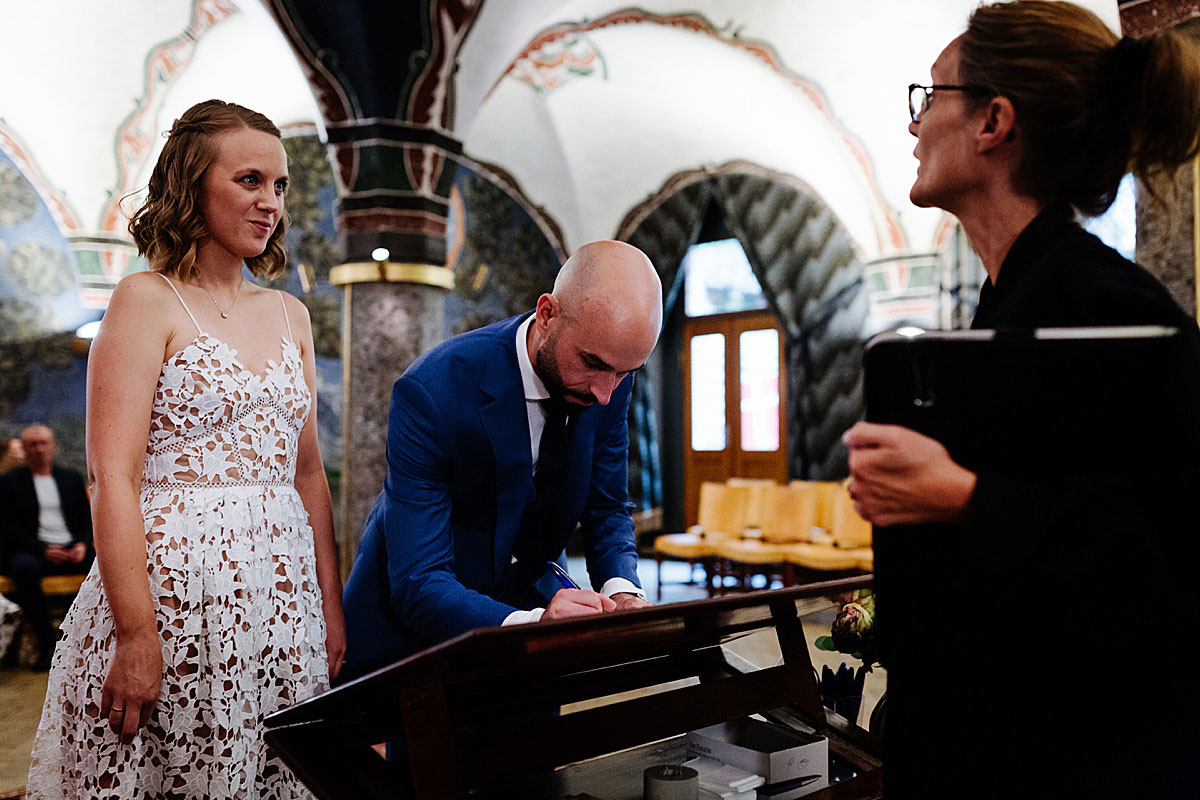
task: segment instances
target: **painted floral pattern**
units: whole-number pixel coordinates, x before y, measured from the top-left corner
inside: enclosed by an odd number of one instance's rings
[[[36,296],[48,298],[55,297],[76,286],[78,282],[76,274],[65,252],[38,242],[24,242],[15,248],[8,260],[8,272],[11,280],[28,292]]]
[[[34,190],[16,168],[6,163],[0,163],[0,227],[15,227],[33,219],[37,209],[37,198]]]
[[[164,681],[154,716],[130,746],[123,746],[99,713],[101,689],[114,652],[113,621],[97,567],[93,567],[63,624],[64,639],[56,649],[29,779],[27,798],[236,798],[261,800],[310,796],[263,742],[261,724],[264,715],[327,689],[325,634],[311,532],[304,507],[293,486],[299,435],[312,406],[297,345],[284,339],[281,358],[259,376],[244,368],[228,345],[201,332],[191,344],[164,364],[155,396],[141,494],[148,557],[147,569],[164,659]]]

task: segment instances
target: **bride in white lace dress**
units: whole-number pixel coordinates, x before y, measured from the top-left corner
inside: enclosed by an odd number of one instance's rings
[[[281,242],[288,166],[278,131],[265,117],[241,107],[212,100],[192,107],[176,122],[150,181],[148,200],[130,226],[153,271],[129,276],[118,285],[89,357],[87,443],[97,559],[63,625],[63,638],[56,649],[28,782],[28,798],[289,798],[309,795],[262,741],[261,720],[278,708],[323,691],[340,666],[345,642],[329,494],[316,441],[313,340],[306,310],[295,298],[242,281],[243,260],[255,275],[271,277],[286,264]]]

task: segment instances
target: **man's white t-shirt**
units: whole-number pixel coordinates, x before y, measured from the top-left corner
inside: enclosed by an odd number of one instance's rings
[[[34,475],[33,480],[39,508],[38,527],[37,537],[40,542],[47,545],[66,547],[73,543],[73,538],[66,524],[62,509],[61,500],[56,483],[52,475]]]

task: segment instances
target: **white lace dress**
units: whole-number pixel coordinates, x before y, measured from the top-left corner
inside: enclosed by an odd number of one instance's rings
[[[93,566],[63,624],[64,637],[56,649],[28,781],[27,798],[289,798],[310,796],[299,782],[264,745],[261,722],[266,714],[327,689],[324,622],[316,577],[313,536],[304,507],[293,485],[299,436],[313,401],[304,381],[299,347],[289,337],[282,342],[282,356],[259,377],[239,363],[235,350],[197,327],[197,338],[163,365],[154,400],[140,499],[148,557],[147,569],[164,661],[162,689],[152,719],[131,744],[123,745],[100,712],[102,685],[114,655],[113,620],[97,567]]]

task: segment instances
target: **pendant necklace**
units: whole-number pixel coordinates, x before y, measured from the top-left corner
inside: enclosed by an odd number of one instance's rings
[[[233,299],[228,309],[223,310],[207,287],[201,284],[201,288],[205,290],[214,304],[222,318],[227,318],[235,304],[239,296],[244,280],[244,276],[239,276],[240,280]]]

